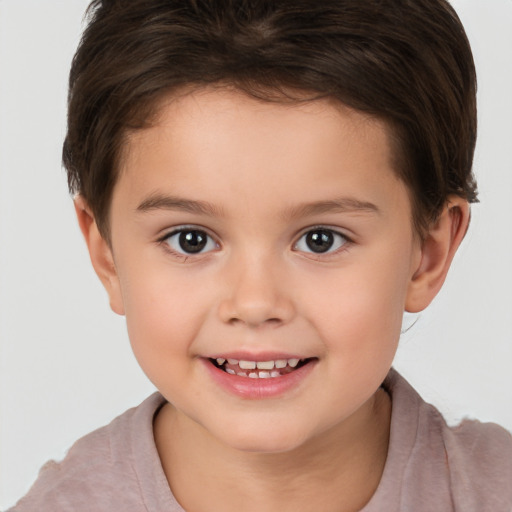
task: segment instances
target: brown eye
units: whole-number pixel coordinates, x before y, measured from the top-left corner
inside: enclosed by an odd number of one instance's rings
[[[207,243],[207,236],[204,232],[198,231],[190,231],[188,232],[181,232],[179,235],[179,243],[180,247],[184,252],[193,253],[197,253],[203,250]]]
[[[313,229],[304,234],[295,245],[295,249],[304,252],[320,254],[335,251],[341,247],[347,242],[347,238],[340,234],[332,230],[323,228],[316,228],[318,229]]]
[[[332,246],[334,241],[334,237],[332,232],[327,231],[323,230],[318,230],[307,233],[306,238],[306,244],[313,252],[320,253],[327,252]]]
[[[212,238],[204,231],[197,229],[182,229],[177,231],[176,231],[166,238],[165,241],[175,252],[182,254],[196,254],[209,251],[215,249],[216,245]]]

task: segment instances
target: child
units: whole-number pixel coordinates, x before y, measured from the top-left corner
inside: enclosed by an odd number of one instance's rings
[[[187,510],[410,511],[509,511],[512,507],[512,437],[497,425],[466,422],[453,429],[390,367],[399,338],[403,311],[423,311],[438,292],[469,223],[469,203],[477,199],[471,170],[476,120],[474,70],[469,46],[457,16],[443,0],[258,1],[242,0],[93,1],[90,22],[74,60],[70,81],[69,124],[63,153],[79,221],[95,268],[108,293],[113,311],[125,315],[132,346],[141,366],[160,392],[74,445],[63,462],[46,465],[32,490],[12,510]]]

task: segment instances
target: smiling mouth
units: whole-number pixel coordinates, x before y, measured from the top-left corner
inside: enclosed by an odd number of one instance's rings
[[[236,375],[242,377],[257,379],[269,379],[281,377],[299,369],[316,358],[295,359],[297,358],[262,361],[253,361],[232,359],[216,358],[209,361],[219,369],[231,375]]]

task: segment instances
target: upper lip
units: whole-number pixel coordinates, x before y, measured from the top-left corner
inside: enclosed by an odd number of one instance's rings
[[[220,358],[225,359],[234,359],[239,360],[259,362],[280,360],[297,359],[301,360],[310,358],[311,356],[298,355],[293,353],[275,352],[264,352],[252,353],[240,351],[233,351],[229,352],[221,352],[206,356],[204,357],[211,359],[216,359]]]

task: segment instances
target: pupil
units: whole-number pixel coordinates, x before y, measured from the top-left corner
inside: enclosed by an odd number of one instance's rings
[[[198,231],[188,231],[180,233],[179,239],[179,244],[183,251],[190,253],[197,253],[201,251],[206,245],[207,241],[207,237],[204,232]]]
[[[316,230],[308,233],[306,237],[306,242],[308,247],[314,252],[318,253],[322,253],[328,251],[332,247],[334,240],[333,234],[329,231],[323,230]]]

